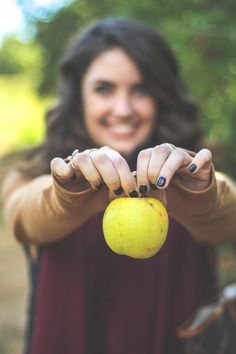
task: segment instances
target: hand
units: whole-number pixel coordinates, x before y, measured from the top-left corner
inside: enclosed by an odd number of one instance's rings
[[[137,182],[140,190],[140,185],[147,186],[148,190],[155,189],[165,190],[169,184],[175,182],[179,184],[184,188],[194,191],[200,191],[205,189],[209,186],[211,178],[211,173],[212,153],[207,149],[202,149],[194,156],[186,150],[181,148],[175,147],[169,144],[162,144],[148,149],[142,150],[139,154],[137,162]]]
[[[73,190],[75,190],[76,180],[81,182],[81,175],[87,180],[92,188],[97,189],[101,189],[104,185],[112,192],[113,196],[120,196],[125,193],[128,196],[138,196],[136,181],[134,175],[130,170],[127,161],[116,151],[108,147],[103,147],[99,149],[94,149],[86,150],[72,155],[71,162],[67,162],[59,157],[52,160],[51,165],[52,174],[63,183],[68,185],[73,184]]]

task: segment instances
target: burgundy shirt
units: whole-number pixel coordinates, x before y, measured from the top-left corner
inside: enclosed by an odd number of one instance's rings
[[[190,316],[192,312],[207,294],[209,287],[212,283],[206,248],[195,243],[187,231],[175,221],[171,220],[167,239],[163,247],[156,255],[149,259],[143,260],[118,255],[112,252],[105,243],[102,231],[102,215],[97,215],[62,241],[44,247],[42,251],[34,312],[30,354],[182,354],[181,344],[176,337],[176,327]]]

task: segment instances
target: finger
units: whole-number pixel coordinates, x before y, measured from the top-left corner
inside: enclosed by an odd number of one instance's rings
[[[129,166],[126,160],[116,151],[112,149],[108,148],[101,149],[106,153],[118,174],[120,183],[120,186],[125,194],[128,196],[133,197],[138,197],[136,178],[135,179],[134,173],[131,173]]]
[[[90,155],[89,150],[78,153],[73,157],[73,158],[72,162],[74,167],[82,173],[85,178],[90,184],[94,189],[99,189],[103,186],[103,181],[101,176],[99,172],[93,162]]]
[[[64,161],[64,159],[57,157],[52,160],[50,165],[52,174],[57,178],[66,181],[71,180],[75,176],[74,172],[70,166]]]
[[[176,148],[170,155],[168,158],[165,162],[161,169],[157,180],[156,183],[157,188],[166,188],[174,175],[182,166],[187,166],[193,158],[184,150],[179,148]]]
[[[100,175],[102,179],[107,186],[115,195],[119,195],[122,194],[121,184],[118,172],[117,171],[107,154],[100,149],[100,150],[93,151],[90,153],[88,153],[90,159],[93,164]],[[88,178],[90,178],[89,175]]]
[[[149,164],[148,171],[148,177],[150,182],[154,189],[155,189],[156,182],[162,168],[168,158],[173,152],[173,151],[175,151],[170,148],[169,144],[160,144],[162,145],[158,145],[153,148]]]
[[[206,149],[201,149],[195,156],[188,167],[188,171],[192,173],[195,173],[201,169],[201,168],[210,166],[210,165],[212,161],[212,154],[210,150]]]
[[[147,149],[140,151],[140,152],[137,159],[137,182],[140,194],[144,194],[148,192],[150,188],[150,185],[148,175],[148,168],[151,156],[152,150],[152,148],[148,149]]]

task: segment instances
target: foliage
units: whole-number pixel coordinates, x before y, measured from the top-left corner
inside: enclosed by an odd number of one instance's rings
[[[57,83],[56,77],[58,61],[65,50],[72,37],[85,26],[98,18],[109,16],[123,16],[141,21],[161,31],[171,46],[178,59],[190,93],[199,102],[203,128],[206,136],[220,147],[218,152],[223,153],[223,169],[232,175],[236,177],[236,146],[234,142],[236,127],[236,84],[236,48],[235,44],[236,34],[235,24],[236,4],[235,0],[153,0],[145,0],[138,2],[134,0],[99,0],[81,0],[67,1],[67,6],[54,9],[50,8],[50,12],[42,12],[33,11],[29,5],[30,0],[24,1],[18,0],[24,10],[29,24],[34,24],[36,36],[33,44],[40,48],[43,54],[42,69],[42,81],[38,81],[40,94],[55,94]]]
[[[11,36],[5,40],[0,48],[0,75],[9,76],[23,74],[34,83],[35,87],[38,87],[40,83],[42,70],[45,63],[45,56],[43,56],[43,51],[42,47],[35,43],[26,43],[22,42]]]
[[[0,75],[0,87],[4,87],[4,90],[0,90],[0,122],[1,130],[5,134],[1,134],[0,147],[1,156],[10,150],[16,149],[25,145],[29,145],[38,142],[42,139],[44,130],[43,125],[44,111],[48,106],[52,99],[47,99],[45,100],[39,99],[29,80],[25,75],[13,75],[9,78]]]
[[[43,79],[39,88],[39,92],[42,94],[47,94],[52,92],[55,88],[57,73],[58,66],[58,62],[65,50],[66,45],[67,41],[71,34],[77,31],[77,27],[78,17],[76,13],[70,10],[70,8],[67,8],[58,13],[58,14],[53,21],[47,23],[40,21],[37,22],[37,41],[44,49],[44,53],[47,59],[47,65],[45,65]]]

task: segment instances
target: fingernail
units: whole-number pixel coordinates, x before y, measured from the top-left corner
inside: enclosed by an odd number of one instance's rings
[[[104,185],[102,181],[100,184],[96,186],[97,191],[98,190],[102,189]]]
[[[120,187],[114,191],[114,194],[116,195],[120,195],[124,192],[123,191],[122,187]]]
[[[160,176],[157,181],[156,183],[157,187],[163,187],[164,186],[166,182],[166,178],[164,176]]]
[[[132,198],[138,197],[138,195],[137,191],[133,190],[129,192],[129,196]]]
[[[148,189],[148,188],[146,184],[143,184],[139,186],[139,191],[142,195],[143,194],[147,193]]]
[[[158,189],[156,185],[157,184],[150,183],[150,185],[153,190],[157,190]]]
[[[197,167],[196,164],[191,164],[188,168],[189,172],[191,172],[191,173],[195,171]]]

